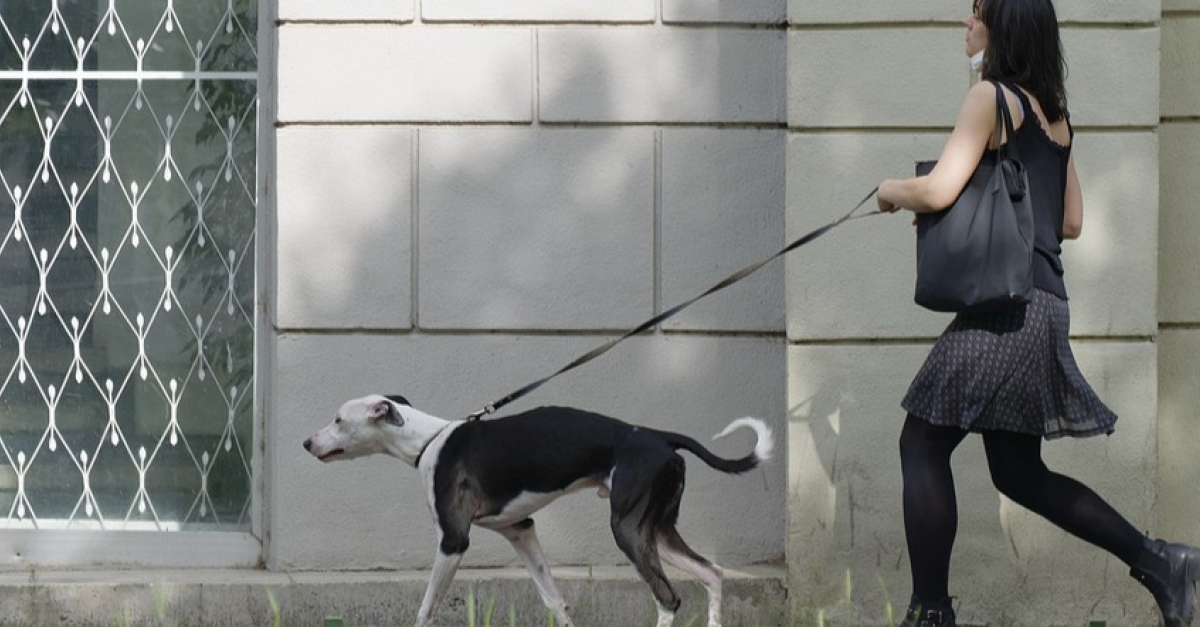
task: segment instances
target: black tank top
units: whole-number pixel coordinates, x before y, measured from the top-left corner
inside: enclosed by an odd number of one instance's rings
[[[1063,277],[1064,271],[1060,257],[1064,216],[1064,200],[1071,146],[1063,146],[1053,141],[1041,126],[1028,98],[1022,90],[1006,85],[1019,99],[1023,108],[1022,125],[1015,133],[1021,160],[1028,174],[1035,225],[1035,252],[1033,262],[1033,285],[1066,300],[1067,296]],[[1073,144],[1073,132],[1068,115],[1067,122]]]

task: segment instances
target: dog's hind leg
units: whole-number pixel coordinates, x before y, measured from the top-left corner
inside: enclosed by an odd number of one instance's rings
[[[701,582],[708,595],[708,627],[720,627],[723,574],[721,567],[700,555],[688,546],[676,529],[684,484],[681,479],[678,489],[663,510],[663,514],[656,527],[657,533],[657,546],[660,556],[668,563],[688,573]]]
[[[670,564],[690,574],[698,579],[707,591],[709,601],[708,606],[708,627],[720,627],[723,573],[721,567],[696,553],[684,542],[673,525],[660,531],[658,539],[658,547],[661,557]]]
[[[611,525],[617,544],[631,561],[640,575],[650,587],[658,606],[658,627],[669,627],[682,602],[662,570],[657,539],[657,529],[668,514],[671,503],[676,502],[683,486],[684,464],[683,459],[672,451],[650,447],[630,447],[616,461],[612,479],[611,499],[612,513]]]
[[[537,537],[532,518],[527,518],[509,527],[496,530],[511,543],[514,549],[525,565],[533,580],[546,607],[554,613],[556,624],[566,627],[572,627],[573,623],[568,613],[569,608],[557,588]]]

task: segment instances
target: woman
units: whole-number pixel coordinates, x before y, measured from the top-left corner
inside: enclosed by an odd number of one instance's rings
[[[901,403],[908,413],[900,438],[905,528],[913,582],[912,602],[903,625],[917,627],[954,626],[948,588],[949,563],[957,525],[956,499],[949,457],[970,432],[981,433],[992,480],[1000,492],[1079,538],[1103,548],[1130,566],[1132,575],[1152,592],[1168,627],[1191,624],[1194,586],[1200,571],[1200,549],[1147,539],[1089,487],[1046,468],[1041,457],[1041,440],[1066,436],[1079,437],[1111,433],[1117,417],[1097,397],[1077,368],[1068,343],[1069,312],[1059,256],[1061,240],[1079,237],[1082,226],[1082,197],[1071,154],[1072,133],[1063,81],[1065,72],[1056,14],[1050,0],[977,0],[966,23],[968,57],[983,49],[982,81],[971,87],[935,169],[926,177],[881,182],[877,200],[882,211],[937,212],[950,206],[968,181],[986,149],[1015,140],[1028,173],[1035,218],[1034,292],[1030,302],[1002,312],[959,314],[940,337]],[[997,87],[991,81],[1000,82],[1015,126],[1013,138],[994,137]]]

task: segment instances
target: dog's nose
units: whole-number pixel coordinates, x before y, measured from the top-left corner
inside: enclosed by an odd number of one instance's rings
[[[311,451],[312,438],[308,438],[310,439],[306,439],[303,443],[303,446],[306,451]]]

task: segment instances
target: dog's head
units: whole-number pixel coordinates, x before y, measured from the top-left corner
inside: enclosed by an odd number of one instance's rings
[[[391,452],[394,448],[388,445],[394,441],[394,430],[402,428],[405,424],[403,409],[410,406],[406,399],[399,396],[372,395],[349,401],[341,406],[332,422],[303,443],[304,448],[323,462],[346,459],[352,459],[368,455]]]

